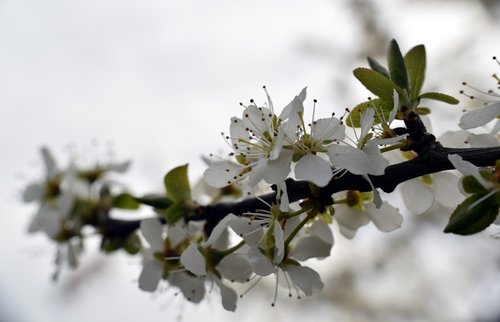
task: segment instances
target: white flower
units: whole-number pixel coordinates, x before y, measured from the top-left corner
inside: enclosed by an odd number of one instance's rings
[[[372,221],[379,230],[383,232],[389,232],[401,227],[403,219],[398,209],[390,205],[388,202],[384,201],[378,209],[368,198],[366,200],[367,193],[361,193],[357,191],[349,191],[343,201],[339,200],[335,205],[335,212],[334,217],[336,220],[340,231],[345,237],[350,239],[354,237],[358,229]]]
[[[446,207],[450,208],[454,207],[463,200],[463,196],[458,193],[457,188],[459,178],[454,174],[450,172],[439,172],[412,179],[402,183],[401,186],[401,191],[404,202],[408,210],[414,214],[419,215],[424,213],[430,209],[433,205],[435,201]]]
[[[499,101],[484,107],[468,112],[461,117],[459,124],[460,127],[465,130],[479,127],[488,123],[499,116],[500,116],[500,101]]]

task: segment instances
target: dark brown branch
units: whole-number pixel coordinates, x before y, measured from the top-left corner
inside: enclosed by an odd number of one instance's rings
[[[449,154],[459,154],[466,160],[471,162],[477,166],[493,166],[500,157],[500,147],[482,148],[443,148],[437,141],[432,150],[417,158],[387,167],[384,175],[370,177],[374,186],[386,192],[391,192],[402,182],[425,175],[447,170],[454,169],[448,158]],[[206,220],[209,227],[215,226],[219,221],[230,213],[240,215],[244,213],[266,208],[265,204],[257,198],[250,198],[239,202],[218,204],[200,207],[197,215],[193,216],[188,220]],[[330,196],[334,193],[347,190],[371,191],[371,187],[365,179],[358,175],[347,173],[339,178],[335,178],[325,187],[319,189],[321,196]],[[106,223],[106,236],[125,236],[139,227],[140,221],[128,221],[109,219]],[[308,182],[287,179],[287,188],[290,202],[293,202],[313,197]],[[259,198],[270,204],[276,201],[276,193],[269,193]]]

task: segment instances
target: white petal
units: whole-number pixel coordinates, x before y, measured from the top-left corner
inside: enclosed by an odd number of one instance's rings
[[[339,119],[334,117],[326,118],[319,119],[313,122],[311,129],[311,135],[315,141],[336,140],[341,141],[345,139],[345,125],[342,124]]]
[[[293,247],[289,254],[290,257],[300,261],[303,261],[312,258],[322,258],[330,256],[330,252],[332,247],[332,244],[326,242],[317,236],[304,236],[298,240],[297,244]]]
[[[467,113],[462,116],[458,125],[463,129],[467,129],[476,128],[489,122],[495,118],[500,115],[500,101],[493,104],[471,111]]]
[[[208,168],[207,168],[203,174],[203,178],[208,185],[218,188],[222,188],[227,186],[235,181],[234,177],[238,178],[243,169],[243,167],[235,163],[228,161],[218,161],[220,162],[215,162]]]
[[[205,279],[198,277],[194,277],[190,275],[185,272],[180,272],[171,274],[169,278],[169,283],[179,288],[187,300],[193,303],[199,303],[204,298],[205,290]]]
[[[139,277],[139,288],[144,291],[150,292],[154,292],[157,288],[159,282],[162,277],[163,273],[163,264],[159,261],[155,259],[149,261],[144,264],[143,268]]]
[[[302,104],[304,101],[306,97],[307,91],[307,87],[304,87],[301,91],[288,105],[283,108],[282,112],[279,117],[280,119],[284,120],[289,118],[292,113],[302,112],[303,114],[303,108]],[[291,111],[294,110],[293,112]]]
[[[388,124],[392,123],[393,119],[394,120],[399,108],[399,96],[398,92],[394,89],[393,92],[393,108],[390,113],[389,116]]]
[[[334,216],[338,223],[343,226],[350,230],[356,231],[360,227],[365,225],[371,221],[368,215],[360,209],[342,205],[337,206],[339,207],[335,207],[335,214]]]
[[[332,245],[334,244],[334,239],[332,231],[330,225],[321,220],[318,220],[311,226],[310,231],[311,235],[312,235],[316,236],[320,238],[325,242]]]
[[[300,180],[304,180],[309,181],[320,187],[326,186],[329,182],[333,175],[330,163],[318,156],[308,153],[299,160],[295,166],[295,177]]]
[[[438,139],[440,143],[447,147],[463,148],[468,147],[467,143],[464,143],[467,141],[467,137],[471,134],[468,132],[463,130],[459,130],[457,131],[448,131],[442,134]]]
[[[463,201],[464,197],[459,191],[459,178],[451,172],[440,172],[432,175],[432,185],[434,192],[435,200],[445,207],[454,208]]]
[[[205,241],[204,246],[209,246],[214,245],[223,234],[225,232],[229,222],[239,218],[232,214],[230,214],[226,216],[215,226],[206,242]]]
[[[242,255],[233,253],[224,257],[215,268],[219,271],[222,276],[231,281],[246,282],[252,272],[252,269],[247,259]]]
[[[455,154],[453,155],[448,155],[449,160],[455,168],[465,176],[469,175],[473,176],[486,188],[492,188],[492,183],[484,179],[479,172],[479,168],[470,162],[463,159],[460,155]]]
[[[345,169],[354,174],[370,174],[379,175],[384,173],[385,167],[390,163],[383,158],[373,158],[363,151],[353,147],[336,144],[332,144],[327,147],[327,153],[333,166],[337,168]],[[372,152],[370,147],[370,152]]]
[[[164,250],[164,243],[162,235],[163,233],[163,226],[158,218],[146,218],[141,221],[140,225],[140,229],[142,234],[154,252],[158,252]]]
[[[244,122],[240,119],[236,117],[232,117],[234,118],[231,118],[230,133],[230,137],[231,143],[234,148],[234,145],[240,146],[247,145],[239,141],[242,140],[248,140],[250,135],[246,129]]]
[[[375,205],[371,204],[366,205],[366,210],[375,225],[380,231],[384,232],[388,232],[392,231],[401,227],[403,220],[403,218],[399,212],[399,210],[388,203],[384,201],[380,208],[376,208]]]
[[[291,170],[292,152],[287,150],[281,153],[278,158],[273,160],[265,159],[260,159],[256,166],[252,168],[252,170],[249,175],[249,179],[248,184],[251,186],[258,184],[260,180],[264,180],[269,184],[277,184],[283,182],[287,177]]]
[[[222,305],[224,309],[229,311],[234,312],[236,308],[237,297],[238,297],[236,292],[231,288],[227,286],[218,278],[214,276],[213,279],[219,288],[220,290]]]
[[[433,204],[434,198],[432,189],[427,186],[423,184],[419,178],[415,178],[405,182],[401,184],[401,189],[403,200],[408,210],[414,214],[418,215],[422,214],[431,208]]]
[[[46,147],[41,147],[41,152],[44,163],[47,173],[47,178],[51,178],[57,173],[57,169],[56,162],[50,150]]]
[[[131,164],[131,161],[124,161],[126,162],[118,163],[114,163],[107,165],[105,169],[108,171],[110,171],[120,173],[126,172],[129,168]]]
[[[290,265],[286,265],[283,270],[287,273],[291,280],[293,284],[300,288],[307,296],[311,296],[314,293],[318,293],[323,289],[324,285],[319,274],[311,268],[304,266]]]
[[[361,132],[360,137],[364,139],[365,136],[370,130],[373,124],[374,120],[375,111],[373,108],[369,108],[365,110],[364,110],[361,115],[361,125]]]
[[[248,245],[253,246],[257,245],[261,241],[263,237],[263,228],[261,225],[254,222],[247,218],[241,217],[236,218],[232,219],[228,222],[229,227],[230,227],[242,238],[243,238]]]
[[[190,234],[186,230],[185,223],[181,220],[180,220],[173,226],[167,225],[167,236],[170,242],[170,246],[175,248],[176,247],[187,238],[186,236]]]
[[[195,243],[191,243],[185,251],[181,254],[180,261],[185,268],[192,273],[198,276],[202,276],[206,275],[206,265],[204,256],[200,252],[197,245]]]
[[[248,250],[247,257],[250,265],[254,273],[261,276],[266,276],[273,273],[277,270],[269,258],[262,254],[258,247],[252,247]]]
[[[274,221],[273,230],[273,236],[275,240],[274,259],[273,257],[274,264],[280,264],[284,257],[284,250],[285,252],[284,246],[283,231],[277,219]]]
[[[467,140],[471,147],[477,148],[480,147],[495,147],[499,145],[499,143],[498,139],[495,135],[488,133],[479,134],[475,134],[471,133],[467,138]]]
[[[357,230],[351,230],[340,224],[338,225],[340,233],[346,238],[349,239],[353,239],[355,236],[357,232]]]
[[[33,183],[33,184],[28,185],[25,189],[23,193],[22,198],[24,202],[33,202],[33,201],[41,199],[43,195],[43,189],[41,185],[37,183]]]

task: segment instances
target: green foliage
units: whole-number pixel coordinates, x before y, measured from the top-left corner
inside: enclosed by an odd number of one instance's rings
[[[110,253],[122,249],[128,253],[132,255],[136,254],[140,251],[141,247],[140,239],[137,233],[131,233],[126,239],[120,236],[108,237],[103,237],[101,244],[101,249],[107,253]]]
[[[141,249],[141,244],[139,236],[135,233],[128,235],[128,237],[124,243],[123,248],[127,253],[133,255],[138,253]]]
[[[185,200],[191,200],[191,190],[189,182],[187,173],[188,165],[186,165],[177,167],[167,173],[164,178],[164,182],[166,190],[167,198],[173,201],[174,203]]]
[[[140,204],[131,194],[127,193],[123,193],[113,198],[112,206],[115,208],[133,210],[139,209],[140,205]]]
[[[181,202],[177,202],[172,205],[166,210],[165,214],[168,225],[172,225],[182,218],[188,216],[193,213],[193,208],[188,206],[186,203]]]
[[[195,205],[192,201],[191,190],[187,174],[188,164],[177,167],[170,171],[165,175],[164,182],[166,190],[167,199],[171,200],[172,204],[166,209],[165,214],[168,225],[172,225],[182,218],[191,215],[195,209]]]
[[[465,192],[472,194],[479,193],[486,193],[489,191],[473,176],[464,176],[461,183],[463,188]]]
[[[435,100],[450,104],[455,105],[459,103],[459,100],[452,96],[446,94],[435,92],[428,92],[419,96],[418,98],[423,99],[428,99]]]
[[[360,127],[361,115],[365,110],[371,107],[376,109],[374,124],[382,123],[381,116],[382,114],[385,119],[388,119],[393,106],[386,101],[379,99],[372,99],[374,100],[369,100],[359,104],[355,107],[352,110],[349,114],[349,116],[346,121],[346,125],[353,127]]]
[[[449,222],[444,231],[444,232],[462,235],[472,235],[485,229],[494,222],[499,212],[500,200],[500,196],[497,192],[495,193],[485,192],[475,194],[463,201],[455,210],[451,216]]]
[[[381,74],[387,78],[390,79],[389,71],[382,65],[377,61],[374,59],[370,57],[367,57],[368,63],[371,69]]]
[[[381,99],[392,104],[393,98],[393,90],[395,89],[401,94],[401,89],[391,80],[387,78],[378,72],[367,68],[358,68],[353,71],[354,76],[369,90],[376,95]]]
[[[172,200],[164,196],[148,195],[147,196],[139,197],[135,197],[135,200],[140,203],[143,204],[162,210],[166,209],[172,204]]]
[[[417,99],[422,88],[425,79],[426,59],[426,53],[425,46],[419,45],[414,47],[405,55],[404,60],[405,65],[407,70],[410,88],[409,89],[410,99],[413,101]]]
[[[408,74],[406,66],[405,61],[401,53],[399,46],[394,38],[390,44],[388,54],[388,65],[389,69],[390,79],[401,88],[409,91],[409,85]]]
[[[396,90],[399,96],[400,106],[405,106],[410,108],[420,114],[430,114],[430,109],[426,107],[418,107],[421,98],[435,100],[451,104],[458,104],[459,102],[456,98],[442,93],[430,92],[422,94],[421,93],[425,78],[426,66],[426,51],[424,45],[418,45],[410,49],[403,58],[398,43],[393,39],[390,44],[387,57],[388,65],[388,69],[372,58],[368,56],[368,63],[371,69],[363,68],[358,68],[353,71],[355,77],[370,91],[378,97],[378,104],[383,106],[383,113],[387,113],[387,109],[392,110],[393,104],[393,90]],[[346,125],[357,127],[361,126],[358,120],[361,113],[370,106],[367,102],[363,102],[355,107],[350,114],[352,121],[348,121]],[[376,120],[375,123],[380,123],[382,120]]]

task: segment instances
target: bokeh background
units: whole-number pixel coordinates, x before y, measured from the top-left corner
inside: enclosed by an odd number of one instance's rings
[[[227,148],[218,133],[227,129],[230,117],[242,113],[238,103],[253,98],[262,103],[265,98],[261,86],[266,84],[277,107],[286,104],[307,84],[309,99],[318,98],[318,114],[326,115],[355,105],[369,95],[350,73],[354,68],[365,64],[366,54],[383,60],[390,39],[396,38],[404,52],[421,42],[427,46],[428,70],[426,89],[458,94],[463,80],[485,89],[494,86],[490,75],[500,69],[490,58],[500,54],[499,1],[314,0],[310,1],[148,0],[87,0],[1,0],[0,5],[0,175],[0,322],[118,321],[254,321],[305,321],[313,319],[343,321],[500,321],[500,240],[491,237],[492,230],[467,238],[442,234],[450,210],[437,206],[419,218],[406,213],[403,228],[392,234],[382,234],[372,227],[363,227],[354,241],[346,241],[337,233],[332,257],[314,265],[321,271],[326,285],[322,295],[298,301],[282,295],[276,308],[269,307],[273,296],[272,283],[263,283],[242,300],[236,313],[223,312],[216,293],[201,305],[194,306],[169,293],[152,295],[140,292],[136,284],[141,259],[118,254],[103,256],[97,250],[98,241],[90,237],[78,271],[64,271],[58,283],[51,282],[55,249],[44,235],[27,235],[27,226],[35,209],[20,202],[21,188],[41,175],[42,166],[38,152],[41,145],[49,145],[63,165],[74,151],[87,162],[105,159],[111,149],[119,159],[133,159],[133,167],[121,180],[137,194],[160,190],[162,177],[167,170],[189,161],[192,181],[200,177],[205,165],[199,156],[222,151]],[[433,126],[437,135],[455,125],[466,102],[458,108],[435,104]],[[404,208],[398,195],[391,200]]]

